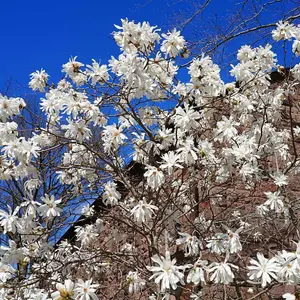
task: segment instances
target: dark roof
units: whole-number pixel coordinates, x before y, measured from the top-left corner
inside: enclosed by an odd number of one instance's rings
[[[75,226],[81,226],[94,223],[97,218],[97,212],[103,211],[108,208],[103,201],[102,194],[94,201],[93,205],[95,213],[94,216],[88,217],[81,215],[73,225],[68,228],[68,229],[59,240],[58,243],[63,240],[67,240],[70,242],[74,242],[75,232]],[[145,169],[143,165],[137,162],[132,161],[126,165],[125,169],[127,170],[126,175],[130,178],[132,182],[139,182],[143,179],[143,175],[145,171]],[[128,192],[123,183],[119,181],[115,181],[117,185],[117,189],[121,194],[123,199],[128,193]]]

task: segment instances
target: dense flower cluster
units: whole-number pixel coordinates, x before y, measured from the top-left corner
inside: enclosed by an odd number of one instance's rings
[[[236,82],[225,84],[220,75],[220,69],[209,56],[201,55],[182,64],[188,53],[186,41],[178,30],[160,34],[160,30],[146,22],[136,23],[125,19],[113,34],[121,53],[104,65],[93,60],[88,66],[73,57],[61,67],[65,78],[56,84],[48,85],[49,75],[42,69],[31,74],[29,85],[32,90],[44,93],[40,103],[46,124],[36,126],[31,134],[22,129],[21,114],[26,105],[23,99],[0,96],[0,179],[3,184],[5,204],[0,211],[0,227],[7,245],[0,248],[0,299],[53,300],[97,300],[112,286],[110,299],[126,299],[137,294],[140,299],[165,299],[188,291],[191,299],[210,299],[204,295],[222,284],[222,295],[247,288],[260,294],[276,286],[290,285],[297,286],[300,282],[300,243],[298,239],[299,199],[290,192],[291,179],[299,173],[299,152],[295,142],[300,133],[292,111],[292,100],[299,88],[300,63],[290,69],[288,78],[280,85],[272,87],[271,74],[274,70],[284,73],[270,45],[256,47],[244,46],[237,53],[238,63],[229,71]],[[280,21],[272,34],[274,41],[292,41],[291,49],[297,58],[300,54],[300,27]],[[78,218],[73,235],[68,241],[57,240]],[[283,102],[288,103],[288,126],[279,126],[284,120]],[[179,69],[185,70],[189,80],[184,83],[177,78]],[[295,299],[295,295],[284,293],[285,299]],[[132,172],[137,165],[141,170]]]

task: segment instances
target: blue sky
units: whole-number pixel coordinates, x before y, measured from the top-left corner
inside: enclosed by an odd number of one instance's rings
[[[0,6],[2,14],[0,19],[1,37],[2,41],[1,48],[0,91],[4,88],[6,82],[11,78],[27,88],[29,74],[37,69],[44,68],[50,75],[50,81],[57,82],[62,75],[60,66],[68,60],[70,56],[78,56],[83,63],[90,63],[92,58],[99,60],[103,63],[107,62],[111,55],[118,55],[118,48],[115,44],[110,34],[114,29],[114,24],[120,24],[120,19],[127,17],[136,21],[148,21],[161,27],[170,27],[172,23],[172,11],[188,8],[186,1],[172,0],[116,0],[112,1],[106,0],[62,0],[43,1],[31,0],[12,0],[8,1],[2,1]],[[213,0],[204,16],[218,16],[221,25],[225,16],[237,2],[233,0]]]
[[[2,44],[1,51],[0,88],[10,77],[24,85],[28,85],[29,74],[37,69],[44,68],[51,76],[52,80],[59,78],[62,64],[68,61],[69,57],[78,55],[80,60],[86,63],[90,63],[92,58],[106,62],[112,54],[117,56],[118,50],[110,34],[114,29],[114,24],[120,24],[120,19],[125,17],[139,21],[148,20],[154,23],[163,23],[165,19],[163,11],[164,0],[156,0],[142,8],[137,5],[148,2],[145,0],[116,0],[112,1],[92,0],[83,1],[75,0],[52,1],[20,0],[12,0],[8,1],[1,1],[1,14],[0,23]]]

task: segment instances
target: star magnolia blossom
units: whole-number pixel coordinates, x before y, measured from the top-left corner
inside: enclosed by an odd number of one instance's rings
[[[49,198],[49,195],[45,194],[41,199],[44,203],[45,204],[40,204],[40,207],[38,208],[38,212],[43,216],[50,218],[53,217],[60,216],[60,212],[63,210],[60,208],[56,206],[61,203],[61,199],[55,200],[54,196],[52,194]]]
[[[80,280],[76,283],[74,291],[75,293],[75,299],[78,300],[97,300],[99,299],[95,293],[97,289],[99,286],[99,284],[92,284],[92,279],[85,281],[78,279]]]
[[[179,281],[184,286],[184,280],[183,282],[184,275],[182,272],[185,270],[186,266],[176,266],[176,259],[171,260],[169,251],[166,251],[165,257],[156,255],[151,258],[151,260],[160,266],[147,267],[148,270],[155,273],[148,279],[150,280],[154,278],[157,285],[161,283],[160,290],[164,291],[171,288],[175,290]]]
[[[184,48],[186,42],[182,36],[180,36],[180,31],[178,31],[175,29],[171,32],[166,33],[168,34],[162,34],[162,36],[166,39],[162,42],[161,51],[164,52],[172,57],[174,57],[178,55]]]
[[[143,201],[139,201],[139,203],[131,210],[131,214],[135,215],[134,216],[134,219],[139,223],[145,223],[150,220],[155,213],[154,210],[158,210],[158,207],[150,204],[147,204],[144,199]]]
[[[205,272],[203,271],[208,271],[207,264],[208,266],[208,262],[204,260],[198,259],[192,268],[189,272],[187,278],[187,283],[193,282],[196,286],[197,285],[201,282],[204,284],[206,284],[205,277]]]
[[[239,269],[238,268],[238,267],[230,263],[227,263],[226,259],[225,261],[220,263],[214,262],[210,265],[209,266],[208,272],[213,274],[210,276],[210,280],[214,281],[216,283],[228,284],[232,282],[235,276],[234,275],[231,268]]]
[[[173,171],[173,168],[177,167],[178,168],[182,169],[183,167],[180,163],[179,165],[180,159],[180,155],[176,155],[173,151],[168,152],[170,153],[166,153],[162,156],[163,162],[160,167],[162,169],[166,169],[168,170],[168,174],[171,175]]]
[[[0,221],[1,227],[2,225],[4,229],[4,233],[9,232],[16,233],[17,230],[20,225],[17,214],[18,214],[19,210],[19,206],[18,208],[17,206],[13,212],[10,206],[7,206],[8,210],[8,213],[2,210],[0,210],[0,215],[1,223]]]
[[[110,182],[106,184],[104,188],[103,200],[106,205],[116,205],[120,199],[121,198],[121,194],[117,191],[117,187],[116,183],[112,182]]]
[[[150,187],[154,190],[158,189],[158,188],[164,183],[165,179],[163,172],[159,170],[155,167],[151,166],[146,166],[147,171],[146,171],[144,175],[147,179],[147,182]]]
[[[200,113],[196,111],[191,108],[186,104],[184,104],[184,109],[181,107],[176,108],[176,113],[173,118],[174,120],[175,125],[183,130],[187,130],[197,128],[198,125],[199,127],[199,123],[196,121],[201,118],[201,117]]]
[[[250,260],[250,266],[248,266],[248,270],[251,270],[248,274],[250,280],[254,280],[256,281],[260,279],[261,281],[261,286],[264,287],[272,281],[272,278],[276,280],[277,279],[277,275],[275,274],[279,271],[279,267],[276,258],[266,259],[263,254],[259,253],[257,253],[257,260],[253,259]]]
[[[277,25],[276,29],[272,31],[272,35],[274,40],[279,41],[277,40],[282,40],[290,39],[295,36],[295,27],[287,22],[283,22],[281,21],[276,24]]]
[[[296,300],[297,299],[296,296],[290,293],[286,293],[282,295],[283,298],[287,300]]]
[[[199,254],[200,248],[201,245],[199,239],[195,236],[191,236],[190,234],[184,233],[180,233],[179,231],[179,236],[180,234],[181,238],[177,239],[175,244],[180,245],[184,244],[185,250],[185,256],[196,256]]]
[[[275,212],[279,213],[283,211],[284,205],[283,201],[283,197],[279,195],[280,193],[280,191],[276,191],[275,193],[269,192],[265,192],[265,196],[266,195],[268,200],[264,203],[264,205],[269,206],[271,210],[275,210]]]
[[[75,285],[72,281],[68,279],[69,280],[65,280],[64,284],[58,283],[57,282],[56,287],[57,291],[51,294],[52,299],[54,300],[58,300],[72,298],[74,294],[74,289]]]
[[[41,71],[37,71],[30,74],[31,78],[31,81],[29,82],[29,86],[32,90],[37,91],[44,92],[48,79],[49,76],[42,68]]]
[[[143,289],[145,285],[145,281],[142,279],[137,271],[136,272],[130,271],[127,275],[127,280],[129,284],[129,292],[130,294],[137,293],[143,290]]]

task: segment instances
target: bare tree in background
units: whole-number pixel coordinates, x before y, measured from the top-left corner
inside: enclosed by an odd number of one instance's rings
[[[192,55],[210,55],[219,65],[222,69],[228,66],[234,61],[236,61],[235,52],[244,44],[255,46],[259,44],[274,43],[270,38],[270,33],[275,27],[278,19],[298,24],[300,17],[300,0],[245,0],[241,1],[201,0],[165,0],[166,6],[165,18],[166,22],[165,29],[171,29],[175,27],[183,33],[187,38],[189,42],[189,49]],[[152,0],[143,3],[144,6],[151,5]],[[219,6],[223,7],[220,13]]]

